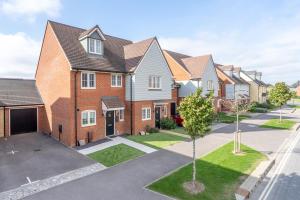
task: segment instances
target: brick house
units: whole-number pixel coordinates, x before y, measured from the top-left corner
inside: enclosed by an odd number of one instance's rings
[[[159,44],[156,38],[152,38],[138,42],[134,42],[105,34],[101,30],[99,25],[87,30],[51,21],[47,22],[46,28],[36,73],[36,84],[39,90],[45,106],[45,117],[42,122],[41,131],[50,134],[68,146],[77,145],[79,141],[85,143],[98,140],[113,135],[118,135],[126,133],[136,134],[145,129],[146,125],[151,127],[158,126],[161,117],[169,117],[177,101],[177,89],[173,83],[173,78]]]

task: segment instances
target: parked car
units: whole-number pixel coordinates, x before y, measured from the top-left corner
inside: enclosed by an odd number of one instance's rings
[[[176,115],[172,116],[172,117],[176,123],[178,127],[179,126],[183,126],[183,122],[182,124],[183,120],[178,113],[177,115]]]

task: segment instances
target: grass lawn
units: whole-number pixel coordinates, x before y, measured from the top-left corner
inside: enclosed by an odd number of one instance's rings
[[[130,160],[137,157],[144,155],[144,152],[124,144],[120,144],[113,146],[90,154],[89,153],[88,157],[108,167],[118,164],[125,161]]]
[[[176,127],[175,129],[169,130],[171,131],[182,134],[187,134],[184,128],[185,127],[178,127],[180,126]]]
[[[292,128],[295,124],[297,122],[290,120],[282,119],[282,121],[281,123],[279,119],[270,119],[272,120],[268,120],[267,122],[260,126],[260,127],[264,128],[281,129],[288,129]]]
[[[234,114],[230,114],[230,115],[223,112],[220,112],[217,119],[215,119],[220,121],[218,122],[227,123],[232,123],[236,121],[236,115]],[[241,115],[240,113],[239,117],[239,121],[249,118],[251,118],[250,116],[246,115]]]
[[[158,133],[154,133],[147,135],[139,136],[141,135],[132,136],[128,136],[127,139],[143,144],[151,147],[156,149],[160,149],[173,144],[186,140],[186,138],[180,136],[164,133],[162,131]]]
[[[148,186],[148,188],[163,194],[174,197],[178,199],[187,200],[235,200],[234,193],[238,186],[255,168],[260,162],[266,158],[263,154],[243,145],[241,146],[246,155],[240,156],[236,156],[232,153],[233,147],[233,142],[230,142],[204,157],[197,160],[196,164],[197,174],[197,180],[201,182],[205,185],[205,191],[197,195],[192,195],[188,193],[183,189],[182,184],[192,179],[192,164],[182,168],[166,177]]]
[[[298,105],[287,105],[291,108],[293,108],[300,109],[300,106]]]

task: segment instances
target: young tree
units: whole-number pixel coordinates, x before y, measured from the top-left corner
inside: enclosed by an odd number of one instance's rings
[[[287,103],[287,101],[291,99],[292,98],[292,94],[288,86],[283,82],[277,82],[273,88],[272,88],[270,92],[269,97],[270,102],[276,106],[279,106],[280,108],[280,123],[282,120],[282,106]]]
[[[294,100],[297,96],[297,95],[296,91],[291,91],[291,98],[294,106],[294,103],[295,105]]]
[[[193,143],[193,177],[192,184],[194,189],[196,190],[196,170],[195,145],[195,141],[196,137],[204,137],[208,131],[213,117],[213,112],[214,112],[212,100],[212,94],[207,95],[202,97],[202,89],[198,88],[196,92],[189,96],[184,98],[180,105],[178,109],[180,115],[183,119],[183,125],[186,131],[192,139]]]

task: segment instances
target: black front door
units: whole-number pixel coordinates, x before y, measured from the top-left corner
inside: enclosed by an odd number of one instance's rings
[[[160,107],[155,107],[155,126],[156,128],[160,128]]]
[[[11,135],[24,133],[35,132],[37,131],[37,109],[35,108],[27,108],[25,109],[14,109],[10,110],[10,121],[11,131]]]
[[[109,136],[114,135],[114,111],[107,111],[106,114],[106,136]]]
[[[171,116],[177,115],[176,114],[176,103],[171,103]]]

